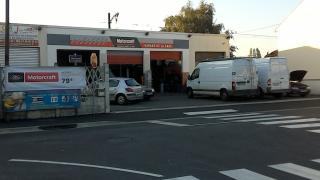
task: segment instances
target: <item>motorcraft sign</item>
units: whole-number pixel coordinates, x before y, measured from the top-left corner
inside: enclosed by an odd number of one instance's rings
[[[37,68],[17,67],[5,67],[5,91],[18,91],[40,90],[63,89],[83,89],[86,85],[86,73],[84,68],[80,67],[41,67]]]

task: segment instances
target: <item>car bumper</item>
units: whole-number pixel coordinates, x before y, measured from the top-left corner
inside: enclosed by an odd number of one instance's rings
[[[257,90],[253,89],[249,89],[251,90],[242,90],[230,91],[227,93],[231,96],[253,96],[257,94]]]
[[[136,100],[142,100],[144,96],[143,97],[143,93],[130,93],[126,94],[126,96],[127,100],[131,101]]]

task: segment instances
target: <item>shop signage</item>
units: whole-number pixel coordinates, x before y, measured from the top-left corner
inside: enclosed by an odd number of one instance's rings
[[[18,89],[22,91],[39,90],[65,89],[83,89],[86,85],[86,75],[84,67],[42,67],[36,68],[14,67],[5,67],[5,91],[15,91]]]
[[[77,64],[78,63],[82,63],[82,55],[79,55],[75,53],[76,54],[70,55],[69,56],[69,63],[73,63]]]
[[[10,25],[10,38],[9,36],[11,46],[39,46],[39,43],[38,30],[36,26],[26,25]],[[5,42],[5,24],[0,23],[0,46],[3,46]]]
[[[114,47],[129,48],[140,48],[140,44],[137,38],[131,37],[110,37]]]
[[[7,112],[27,111],[34,110],[48,109],[69,108],[80,108],[80,90],[70,90],[52,90],[36,91],[14,92],[6,92],[4,96],[4,107]]]

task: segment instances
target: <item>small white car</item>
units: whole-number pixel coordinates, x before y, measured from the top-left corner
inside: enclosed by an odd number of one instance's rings
[[[110,78],[109,81],[109,89],[110,101],[113,101],[120,105],[126,104],[129,101],[139,100],[143,100],[144,96],[142,86],[132,78]]]

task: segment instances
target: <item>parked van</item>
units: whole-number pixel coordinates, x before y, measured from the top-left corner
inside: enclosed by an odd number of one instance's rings
[[[273,57],[269,58],[266,58],[254,59],[258,72],[259,78],[258,84],[259,92],[258,90],[259,96],[263,97],[265,95],[263,94],[268,94],[272,95],[276,97],[281,97],[289,91],[289,71],[287,65],[287,59],[282,57]]]
[[[220,96],[222,100],[226,100],[230,96],[253,96],[257,94],[258,77],[255,65],[251,58],[239,58],[235,59],[217,59],[210,61],[209,58],[206,62],[202,62],[197,65],[192,74],[188,77],[187,86],[187,94],[190,99],[195,95],[213,95]]]

